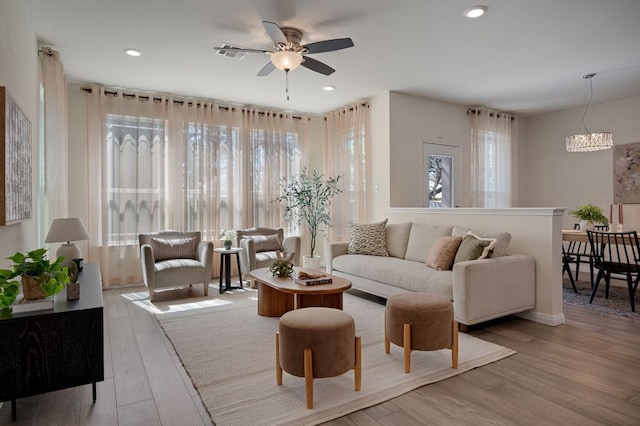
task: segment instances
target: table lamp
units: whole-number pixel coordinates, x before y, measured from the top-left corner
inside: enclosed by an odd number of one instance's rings
[[[67,267],[77,258],[81,258],[81,252],[79,247],[71,242],[74,241],[88,240],[90,237],[81,219],[79,218],[60,218],[54,220],[44,242],[49,243],[63,242],[56,252],[57,257],[64,256],[62,266]]]

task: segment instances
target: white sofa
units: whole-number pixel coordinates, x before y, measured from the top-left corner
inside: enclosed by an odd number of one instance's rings
[[[395,294],[410,292],[426,292],[440,295],[453,301],[455,317],[459,323],[467,326],[532,309],[535,305],[535,259],[530,255],[512,254],[507,251],[512,236],[505,232],[486,232],[455,226],[445,226],[410,223],[386,224],[384,239],[380,245],[386,244],[387,256],[360,254],[348,254],[349,242],[331,242],[326,245],[326,268],[329,273],[352,280],[352,288],[387,298]],[[453,265],[452,270],[436,270],[424,263],[430,250],[440,236],[466,236],[470,231],[479,237],[495,239],[495,246],[489,258],[461,261]]]

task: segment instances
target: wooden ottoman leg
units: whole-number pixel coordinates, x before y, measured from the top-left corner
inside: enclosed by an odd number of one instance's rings
[[[275,336],[276,338],[276,375],[277,385],[282,385],[282,370],[280,362],[280,354],[279,337],[279,333],[277,332]]]
[[[410,373],[411,347],[411,327],[408,323],[404,325],[403,345],[404,351],[404,361],[405,373]]]
[[[306,348],[304,351],[304,361],[305,383],[306,401],[308,410],[313,408],[313,379],[312,356],[312,352],[310,348]]]
[[[355,336],[355,365],[354,369],[355,385],[355,390],[360,392],[361,388],[361,340],[360,336]]]
[[[459,349],[458,342],[458,322],[454,320],[453,322],[452,329],[452,368],[457,369],[458,367],[458,347]]]
[[[390,341],[387,336],[386,327],[386,312],[385,310],[384,323],[384,337],[385,353],[388,354],[390,353]]]

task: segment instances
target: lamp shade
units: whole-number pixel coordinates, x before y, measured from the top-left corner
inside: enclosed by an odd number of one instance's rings
[[[302,54],[297,52],[289,51],[276,51],[270,55],[271,62],[273,63],[276,68],[282,71],[291,71],[295,69],[302,63],[303,59]]]
[[[611,132],[598,132],[596,133],[586,133],[573,135],[566,137],[566,150],[569,152],[590,152],[609,149],[613,147],[613,136]]]
[[[49,232],[46,237],[45,242],[47,243],[64,242],[88,240],[90,237],[81,219],[79,218],[60,218],[54,220],[51,225]]]

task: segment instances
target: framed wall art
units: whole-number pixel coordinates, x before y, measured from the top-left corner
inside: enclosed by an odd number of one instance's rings
[[[0,227],[32,218],[32,177],[31,154],[31,124],[23,112],[11,96],[6,87],[0,86]]]
[[[614,192],[614,203],[635,204],[640,204],[640,142],[614,146],[613,152]]]

